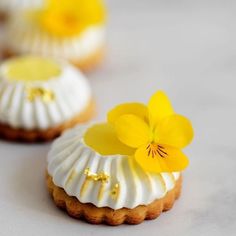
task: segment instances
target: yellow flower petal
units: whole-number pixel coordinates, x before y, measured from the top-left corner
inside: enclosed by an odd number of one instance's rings
[[[178,148],[183,148],[189,144],[192,140],[194,134],[192,126],[189,120],[183,116],[175,114],[165,118],[161,120],[161,121],[156,128],[155,133],[155,139],[154,141],[158,143],[165,144]]]
[[[114,108],[108,113],[107,118],[108,122],[114,124],[115,122],[120,116],[130,114],[135,115],[146,121],[147,121],[148,117],[148,113],[147,108],[144,104],[140,103],[125,103],[119,105]]]
[[[55,11],[48,11],[43,13],[41,20],[41,24],[44,29],[49,32],[57,36],[72,36],[78,34],[79,34],[84,30],[87,25],[88,24],[82,21],[81,21],[77,14],[65,12],[58,11],[54,10]]]
[[[117,154],[124,155],[133,155],[135,150],[127,146],[120,142],[116,136],[116,133],[113,126],[110,124],[106,123],[102,123],[100,124],[96,124],[89,128],[85,134],[84,137],[84,142],[90,147],[102,155],[113,155]]]
[[[164,118],[173,114],[174,114],[174,111],[170,102],[167,96],[164,92],[160,91],[158,91],[153,95],[149,101],[148,106],[149,116],[150,124],[153,128],[157,124]]]
[[[163,169],[167,168],[160,165],[162,164],[159,159],[160,158],[153,158],[153,157],[148,155],[148,151],[149,152],[147,148],[148,145],[146,144],[137,149],[135,153],[135,159],[137,162],[145,171],[150,172],[158,173],[163,172]]]
[[[117,135],[118,139],[123,143],[131,147],[136,148],[140,146],[149,142],[150,138],[150,131],[149,127],[145,121],[138,117],[134,115],[122,115],[116,120],[115,124],[115,128]]]
[[[58,3],[58,0],[47,0],[45,8],[41,14],[40,21],[42,28],[51,33],[57,36],[70,36],[77,35],[81,33],[89,26],[103,23],[105,19],[105,10],[104,6],[100,0],[60,0],[60,3]]]
[[[151,152],[147,145],[143,145],[142,147],[138,148],[136,152],[135,153],[135,159],[138,163],[145,171],[150,172],[156,173],[181,171],[187,167],[189,162],[187,158],[179,149],[164,145],[160,145],[154,144],[157,146],[152,147]]]

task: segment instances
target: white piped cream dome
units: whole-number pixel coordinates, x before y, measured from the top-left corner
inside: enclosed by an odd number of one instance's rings
[[[67,60],[82,69],[86,70],[96,65],[102,59],[105,43],[105,8],[100,0],[74,1],[65,1],[58,5],[56,0],[47,2],[39,9],[29,9],[12,14],[6,28],[6,35],[5,39],[6,52],[9,52],[14,55],[33,54],[41,56],[61,58]],[[67,8],[69,4],[69,11]]]
[[[7,48],[11,51],[16,54],[34,54],[42,56],[53,57],[59,57],[70,61],[77,62],[81,61],[92,56],[103,48],[105,43],[105,30],[104,26],[96,26],[90,27],[78,36],[62,38],[58,38],[53,36],[42,30],[31,22],[27,21],[22,12],[14,15],[8,25],[6,37],[6,42]]]
[[[87,108],[91,100],[91,92],[89,84],[83,75],[74,67],[64,62],[40,57],[28,56],[23,57],[14,58],[1,64],[0,69],[0,123],[3,124],[8,125],[13,128],[28,130],[46,130],[59,125],[71,119]]]

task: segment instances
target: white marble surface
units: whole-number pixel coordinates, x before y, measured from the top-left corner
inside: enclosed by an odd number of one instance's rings
[[[184,175],[183,195],[171,211],[163,214],[157,220],[146,222],[137,226],[124,225],[119,227],[94,226],[70,218],[56,208],[47,193],[44,182],[45,160],[49,145],[25,145],[0,142],[0,236],[22,235],[26,236],[47,235],[94,235],[98,236],[129,235],[169,236],[178,235],[187,236],[236,235],[236,147],[235,143],[236,125],[236,95],[235,91],[236,83],[236,2],[232,0],[214,0],[182,1],[170,0],[166,1],[152,0],[141,1],[135,0],[109,0],[110,15],[108,56],[101,69],[90,75],[92,84],[100,110],[98,119],[104,119],[106,111],[116,103],[130,100],[147,101],[149,95],[158,89],[165,89],[173,101],[177,110],[191,118],[196,132],[194,143],[186,151],[192,163]]]

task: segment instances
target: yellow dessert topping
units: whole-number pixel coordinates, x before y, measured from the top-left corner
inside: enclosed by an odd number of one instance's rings
[[[100,183],[100,187],[98,193],[98,200],[101,200],[103,196],[105,185],[108,183],[110,176],[108,175],[104,172],[96,173],[92,173],[89,168],[86,168],[84,171],[84,173],[86,177],[85,181],[84,181],[80,190],[80,195],[82,196],[84,195],[89,183],[89,181],[94,181],[98,183]]]
[[[27,91],[27,98],[30,102],[34,102],[37,98],[40,98],[44,103],[48,103],[53,101],[55,100],[55,96],[54,92],[48,89],[38,87],[36,88],[27,88],[26,93]]]
[[[116,183],[112,189],[110,193],[111,197],[113,200],[117,200],[118,196],[119,198],[120,191],[120,187],[119,183]]]
[[[185,147],[192,141],[193,135],[193,129],[190,121],[182,115],[176,114],[168,98],[164,92],[158,90],[150,99],[147,105],[136,103],[128,103],[117,106],[108,113],[108,122],[105,124],[96,125],[88,130],[84,137],[85,143],[89,146],[102,154],[124,154],[133,157],[138,164],[146,171],[155,173],[180,171],[186,168],[189,162],[182,150]]]
[[[61,70],[60,65],[55,62],[52,60],[38,57],[28,56],[23,56],[25,57],[21,57],[14,59],[10,60],[6,65],[5,76],[11,81],[29,82],[40,81],[46,81],[53,78],[58,76],[61,74]]]
[[[108,123],[102,123],[100,124],[96,124],[92,126],[92,127],[88,129],[84,136],[84,140],[86,144],[95,150],[102,155],[113,155],[117,154],[124,155],[132,155],[133,153],[133,149],[127,146],[120,142],[116,136],[115,130],[114,129],[112,125]]]

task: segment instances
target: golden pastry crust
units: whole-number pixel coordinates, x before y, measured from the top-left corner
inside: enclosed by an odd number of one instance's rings
[[[140,205],[133,209],[123,208],[116,210],[114,210],[108,207],[103,207],[99,208],[92,204],[88,203],[81,203],[77,198],[69,196],[66,193],[62,188],[56,186],[53,182],[51,176],[47,174],[46,180],[48,189],[56,205],[60,208],[67,211],[68,214],[73,217],[79,219],[83,219],[90,223],[95,224],[100,224],[102,223],[114,226],[116,226],[124,223],[129,224],[139,224],[145,220],[151,220],[156,218],[164,211],[171,209],[175,201],[175,200],[179,198],[181,192],[182,176],[177,180],[174,188],[170,191],[161,199],[156,200],[148,205]]]
[[[73,127],[77,124],[82,123],[87,121],[95,115],[95,102],[91,101],[87,108],[82,112],[81,113],[70,120],[58,126],[45,130],[31,130],[17,129],[13,128],[8,125],[0,123],[0,137],[9,140],[13,141],[32,142],[42,142],[49,141],[57,137],[65,130]]]
[[[104,46],[100,48],[99,49],[89,56],[81,60],[75,61],[77,60],[69,60],[69,62],[83,71],[89,71],[93,69],[99,64],[101,63],[104,57],[105,53],[105,46]],[[18,56],[19,54],[8,48],[6,48],[2,50],[2,59],[8,59],[12,57]]]
[[[89,71],[95,68],[96,68],[96,66],[100,64],[105,56],[105,50],[106,52],[105,46],[102,47],[98,49],[98,50],[88,57],[83,59],[83,60],[76,61],[72,60],[70,62],[74,65],[79,68],[83,71]]]

